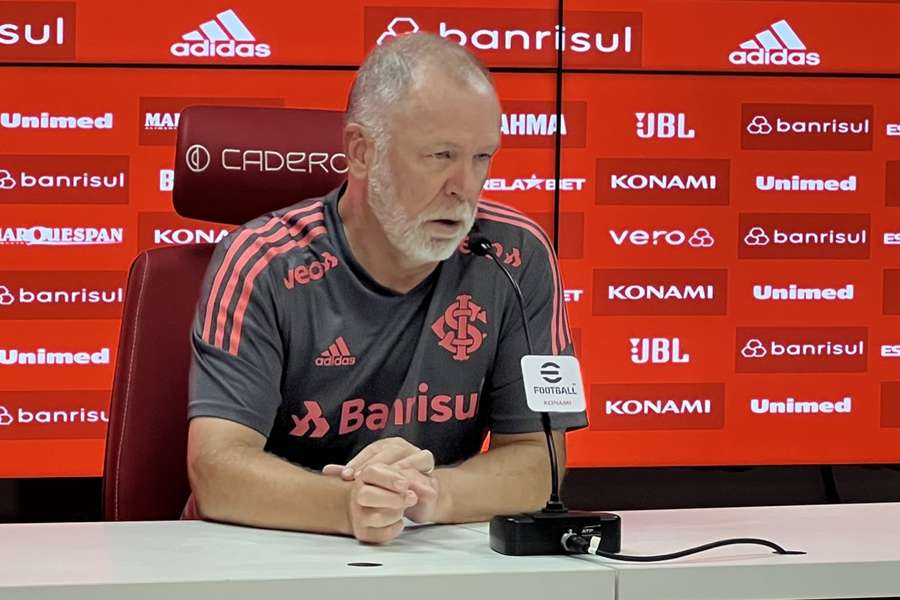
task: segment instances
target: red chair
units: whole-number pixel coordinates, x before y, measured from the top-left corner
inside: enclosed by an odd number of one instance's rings
[[[135,258],[128,277],[110,410],[103,480],[104,515],[107,520],[177,520],[190,493],[186,468],[188,377],[191,354],[189,334],[204,274],[213,250],[213,244],[194,244],[149,250]],[[192,107],[182,112],[178,134],[173,202],[177,213],[183,217],[239,225],[267,212],[309,197],[323,195],[341,183],[347,165],[341,150],[341,112],[268,108]]]

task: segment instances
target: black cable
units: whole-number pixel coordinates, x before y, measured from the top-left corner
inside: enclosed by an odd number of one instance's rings
[[[615,560],[631,562],[655,562],[675,559],[729,545],[741,545],[745,544],[760,545],[773,549],[775,554],[784,555],[802,555],[807,553],[802,551],[787,550],[771,541],[757,538],[734,538],[722,540],[668,554],[641,556],[625,555],[606,552],[598,549],[590,550],[590,541],[583,536],[568,533],[563,535],[562,542],[563,548],[568,552],[586,554],[593,554]]]
[[[555,82],[556,86],[555,99],[556,129],[554,133],[554,177],[552,239],[553,251],[558,254],[559,250],[560,218],[560,188],[561,166],[561,148],[563,86],[563,67],[564,55],[562,39],[564,20],[564,0],[559,0],[557,8],[557,24],[559,28],[557,43]]]

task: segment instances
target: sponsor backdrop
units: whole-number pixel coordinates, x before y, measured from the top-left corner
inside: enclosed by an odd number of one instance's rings
[[[523,209],[556,236],[568,310],[589,396],[590,428],[570,436],[570,466],[900,463],[900,86],[900,56],[890,24],[900,19],[900,6],[880,3],[629,1],[567,0],[560,28],[557,1],[537,0],[444,3],[347,0],[341,3],[161,2],[134,11],[105,0],[26,2],[1,0],[0,5],[0,276],[0,477],[99,476],[126,274],[137,252],[166,245],[219,241],[231,228],[179,218],[171,209],[175,133],[181,109],[197,103],[343,109],[354,69],[370,47],[407,31],[430,30],[472,49],[493,70],[504,107],[503,143],[483,195]],[[556,77],[562,77],[561,111],[556,113]],[[555,178],[556,142],[560,147],[561,172]]]

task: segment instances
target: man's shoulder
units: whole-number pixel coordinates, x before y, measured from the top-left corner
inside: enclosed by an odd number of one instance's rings
[[[552,251],[552,242],[544,227],[552,224],[552,213],[527,214],[515,208],[483,198],[479,200],[476,216],[477,231],[494,242],[504,246],[509,245],[511,249],[516,248],[522,253],[530,256],[536,252],[540,253],[546,258]]]

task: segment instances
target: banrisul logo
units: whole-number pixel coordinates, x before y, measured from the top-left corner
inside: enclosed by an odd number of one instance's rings
[[[270,44],[259,43],[249,29],[233,10],[229,9],[217,14],[215,18],[200,24],[198,28],[185,33],[182,37],[182,41],[174,43],[170,48],[171,54],[177,57],[232,58],[268,58],[271,54]]]
[[[821,57],[818,52],[810,51],[800,37],[786,20],[779,20],[740,44],[739,49],[730,53],[729,62],[734,65],[769,66],[816,66],[821,64]]]

